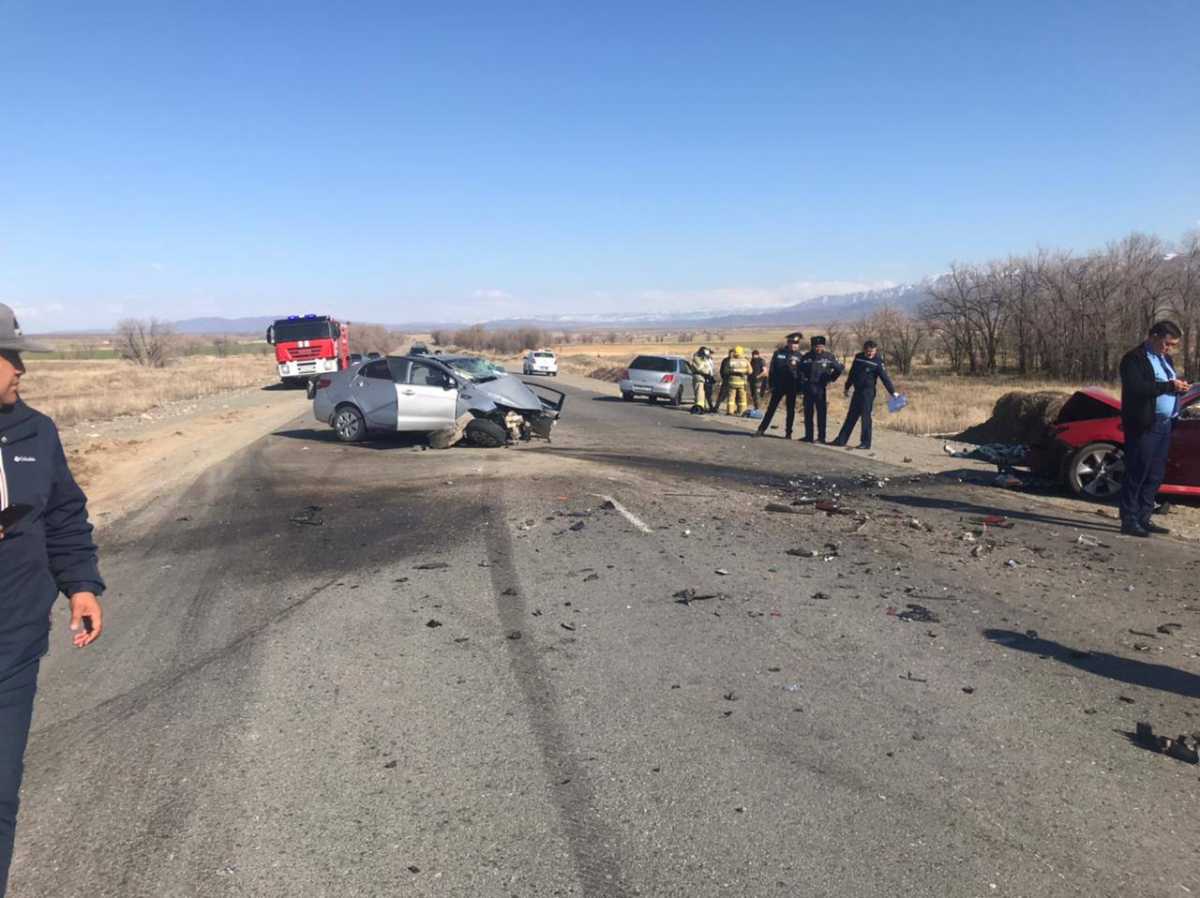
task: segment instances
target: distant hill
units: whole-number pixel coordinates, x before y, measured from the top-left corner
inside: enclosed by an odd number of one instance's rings
[[[188,319],[174,322],[174,326],[177,332],[185,334],[210,334],[251,335],[262,336],[266,330],[279,316],[268,317],[246,317],[240,318],[204,317]]]
[[[912,311],[929,296],[923,285],[901,285],[896,287],[846,294],[820,296],[789,305],[763,309],[745,309],[727,312],[715,311],[669,314],[642,313],[638,314],[618,313],[570,314],[554,316],[530,316],[489,321],[484,326],[493,329],[521,327],[540,327],[548,329],[578,329],[613,327],[736,327],[787,326],[799,324],[823,324],[837,320],[850,320],[869,313],[883,306]]]
[[[713,310],[683,313],[615,313],[603,312],[524,316],[486,321],[482,325],[490,329],[536,327],[552,330],[581,330],[617,327],[631,328],[722,327],[759,327],[824,324],[836,320],[852,320],[886,305],[911,312],[928,295],[923,285],[906,285],[848,294],[825,295],[780,307],[742,309],[733,311]],[[188,334],[220,334],[261,336],[279,316],[233,318],[207,317],[182,320],[174,323],[178,332]],[[412,333],[425,333],[439,328],[452,330],[463,327],[464,323],[408,322],[384,325],[390,329]]]

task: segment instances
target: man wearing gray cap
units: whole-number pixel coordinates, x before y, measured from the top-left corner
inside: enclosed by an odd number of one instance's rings
[[[5,894],[12,853],[24,754],[31,721],[40,659],[48,649],[50,609],[60,591],[70,598],[72,642],[82,649],[100,636],[103,614],[97,597],[103,590],[84,494],[70,473],[57,429],[48,417],[26,406],[18,394],[25,370],[20,353],[49,351],[22,335],[12,308],[0,303],[0,898]]]

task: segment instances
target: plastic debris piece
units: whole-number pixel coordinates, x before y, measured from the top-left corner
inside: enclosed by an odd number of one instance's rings
[[[940,623],[940,618],[934,612],[922,605],[911,603],[907,603],[905,611],[897,613],[895,616],[901,620],[909,622]]]

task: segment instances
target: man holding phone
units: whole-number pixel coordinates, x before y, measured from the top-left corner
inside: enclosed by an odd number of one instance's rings
[[[70,473],[58,433],[50,418],[26,406],[18,394],[25,369],[20,353],[49,350],[23,337],[12,309],[0,303],[0,898],[5,895],[12,853],[24,754],[30,726],[40,660],[48,647],[51,608],[60,591],[70,598],[72,642],[81,648],[92,643],[102,632],[102,612],[97,596],[104,591],[84,495]]]

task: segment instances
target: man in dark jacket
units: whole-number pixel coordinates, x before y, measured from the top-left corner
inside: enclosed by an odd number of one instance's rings
[[[755,349],[751,353],[750,361],[751,375],[749,382],[749,394],[754,409],[759,409],[761,396],[764,392],[764,383],[766,367],[766,363],[759,350]]]
[[[848,394],[853,387],[854,392],[845,421],[833,445],[842,447],[847,444],[856,424],[861,417],[862,425],[859,449],[870,449],[872,438],[872,414],[877,380],[882,382],[889,395],[896,396],[897,392],[878,353],[878,344],[869,340],[864,343],[863,351],[855,356],[843,392]]]
[[[754,436],[764,435],[781,401],[786,398],[786,416],[785,439],[791,439],[794,423],[797,392],[800,386],[800,344],[803,334],[796,332],[787,335],[785,347],[777,350],[772,357],[768,371],[768,379],[771,395],[767,410]]]
[[[817,437],[821,443],[826,443],[827,419],[827,401],[826,388],[844,373],[844,366],[826,347],[826,337],[817,335],[810,338],[811,350],[802,356],[799,364],[804,402],[804,442],[814,442],[814,411],[816,415]]]
[[[0,530],[0,898],[4,896],[12,852],[24,753],[30,725],[40,659],[48,647],[50,609],[59,592],[69,595],[74,645],[87,646],[99,636],[103,624],[98,596],[103,590],[84,495],[71,476],[56,428],[49,418],[29,408],[19,397],[20,380],[25,371],[20,352],[46,350],[22,336],[11,308],[0,303],[0,520],[6,522]]]
[[[1168,533],[1169,529],[1153,524],[1151,520],[1155,497],[1164,477],[1174,423],[1178,415],[1178,395],[1187,391],[1189,384],[1177,377],[1170,351],[1179,345],[1182,330],[1172,321],[1160,321],[1150,328],[1147,340],[1124,356],[1120,364],[1122,391],[1121,417],[1125,439],[1124,454],[1125,464],[1120,501],[1121,533],[1137,537],[1147,537],[1154,533]]]

